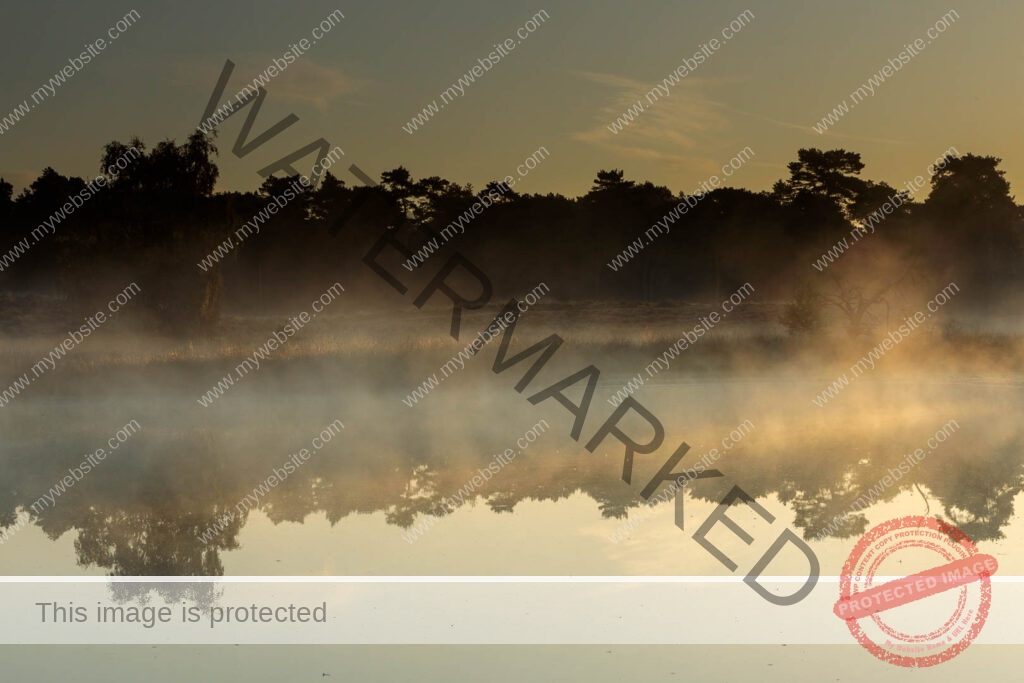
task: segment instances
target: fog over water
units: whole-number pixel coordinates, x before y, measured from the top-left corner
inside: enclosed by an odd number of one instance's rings
[[[438,306],[321,318],[205,408],[198,400],[287,318],[236,319],[233,338],[197,343],[126,334],[89,339],[58,368],[3,407],[2,512],[9,523],[26,514],[31,519],[0,547],[0,572],[10,575],[143,575],[722,574],[727,571],[689,538],[730,488],[738,484],[778,518],[771,527],[747,510],[732,513],[762,544],[772,541],[786,524],[807,540],[822,561],[822,574],[837,574],[853,539],[879,521],[906,514],[933,514],[963,529],[1010,574],[1020,571],[1022,525],[1015,507],[1022,486],[1021,375],[992,370],[1017,355],[1003,346],[954,354],[939,325],[902,343],[820,408],[812,401],[871,346],[811,344],[798,353],[780,348],[771,305],[752,305],[712,330],[651,379],[643,369],[712,308],[706,304],[598,308],[550,301],[527,313],[517,325],[511,354],[558,330],[567,342],[521,395],[514,388],[536,356],[498,375],[491,371],[500,341],[493,342],[410,407],[402,400],[467,344],[446,337],[449,310]],[[636,456],[631,486],[621,480],[623,447],[611,437],[590,453],[583,447],[614,409],[608,400],[639,372],[648,380],[633,396],[665,425],[666,439],[657,453]],[[683,467],[718,448],[716,466],[725,477],[693,481],[684,489],[686,534],[674,527],[672,503],[648,509],[638,493],[683,440],[692,447]],[[569,436],[574,417],[553,399],[532,405],[525,399],[591,363],[602,373],[578,443]],[[32,505],[133,419],[141,428],[49,505]],[[823,541],[814,538],[917,449],[931,452],[871,498]],[[239,503],[302,448],[316,452],[248,505]],[[408,534],[462,488],[462,499],[412,543]],[[516,454],[479,486],[469,483],[508,449]],[[754,552],[724,532],[714,539],[728,555]],[[651,427],[631,413],[621,425],[642,442]],[[496,311],[466,315],[467,330],[483,329]],[[796,573],[798,557],[780,556],[772,573]],[[200,539],[229,510],[238,512],[220,533]],[[338,419],[345,427],[315,448],[313,440]],[[565,391],[571,401],[580,402],[584,381]],[[522,440],[542,420],[550,426]]]

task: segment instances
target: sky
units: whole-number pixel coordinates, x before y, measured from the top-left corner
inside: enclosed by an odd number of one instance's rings
[[[345,18],[266,85],[268,96],[252,129],[255,136],[292,112],[300,121],[242,159],[230,153],[249,109],[221,124],[218,190],[251,190],[262,181],[255,171],[321,137],[346,153],[336,173],[349,184],[357,181],[343,169],[354,163],[373,177],[402,164],[417,177],[437,175],[477,187],[515,172],[525,159],[543,146],[548,156],[517,184],[517,191],[578,195],[588,191],[598,168],[622,168],[628,177],[691,193],[745,147],[754,153],[729,179],[729,185],[763,191],[784,176],[799,147],[840,148],[861,152],[866,176],[898,186],[920,174],[946,149],[1000,156],[1014,191],[1024,180],[1024,146],[1019,130],[1024,44],[1017,33],[1024,19],[1024,4],[989,1],[811,2],[538,0],[534,3],[442,2],[222,2],[118,0],[101,4],[37,1],[6,10],[0,33],[0,120],[74,58],[133,9],[140,19],[0,137],[0,174],[21,189],[46,166],[83,178],[97,173],[103,144],[137,135],[150,145],[167,138],[181,142],[199,123],[226,58],[237,65],[225,92],[225,101],[339,8]],[[410,134],[403,127],[490,52],[543,9],[549,17],[429,121]],[[811,128],[918,37],[927,45],[822,135]],[[658,101],[648,104],[643,96],[748,9],[754,17]],[[607,128],[639,99],[647,109],[617,135]],[[952,9],[960,16],[931,42],[925,32]],[[295,166],[305,172],[315,159],[311,156]]]

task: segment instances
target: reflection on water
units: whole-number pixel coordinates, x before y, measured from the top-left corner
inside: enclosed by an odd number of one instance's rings
[[[266,375],[207,410],[195,404],[193,393],[144,379],[101,388],[100,397],[25,400],[5,410],[0,519],[7,526],[130,419],[139,421],[140,433],[10,536],[0,549],[0,572],[5,574],[218,575],[331,574],[725,574],[725,570],[688,538],[733,484],[738,484],[810,540],[910,454],[952,419],[961,428],[827,540],[810,542],[821,558],[823,573],[836,573],[853,542],[869,525],[900,514],[932,514],[956,524],[1012,572],[1017,563],[1006,538],[1021,533],[1013,504],[1022,487],[1019,384],[928,380],[872,382],[867,378],[825,409],[810,403],[822,380],[720,378],[684,379],[645,386],[636,396],[666,424],[666,443],[653,455],[636,457],[632,487],[621,481],[622,447],[609,438],[592,455],[582,447],[613,409],[605,402],[633,369],[605,373],[579,443],[569,437],[573,417],[553,400],[531,406],[524,397],[579,369],[547,368],[522,395],[512,389],[523,371],[494,376],[489,351],[411,410],[401,403],[410,381],[359,379],[358,363],[297,371],[320,379],[299,391]],[[710,450],[746,419],[756,427],[715,464],[727,476],[696,481],[686,488],[687,534],[672,526],[672,505],[661,506],[618,543],[608,539],[643,504],[637,493],[682,440],[693,448],[684,465]],[[413,544],[404,539],[410,529],[467,483],[542,418],[552,427]],[[205,543],[199,538],[288,458],[339,417],[347,428],[268,493],[257,510],[243,510]],[[611,360],[591,359],[602,369],[615,367]]]

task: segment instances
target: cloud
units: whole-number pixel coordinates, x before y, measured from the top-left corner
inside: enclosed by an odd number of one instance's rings
[[[269,97],[277,101],[289,101],[310,104],[320,111],[326,111],[330,102],[355,91],[366,85],[366,81],[356,78],[338,67],[321,65],[307,57],[299,57],[276,76],[264,82]],[[247,57],[237,61],[225,91],[224,100],[232,99],[246,85],[250,85],[256,76],[263,75],[266,69],[274,66],[274,56]],[[200,66],[193,64],[179,64],[172,82],[179,86],[197,87],[210,92],[218,77],[224,62],[212,66],[207,61]],[[277,57],[278,63],[284,63],[283,58]]]
[[[366,82],[347,74],[338,68],[319,65],[310,60],[301,58],[292,64],[273,81],[273,96],[293,101],[310,103],[321,111],[326,111],[329,102],[342,96],[354,92],[363,86]]]
[[[861,141],[903,145],[908,144],[908,140],[898,140],[894,139],[852,135],[836,133],[830,129],[821,135],[810,126],[784,121],[740,109],[721,103],[715,104],[735,113],[750,117],[786,128],[799,131],[808,135],[821,138],[831,136],[846,139]]]
[[[615,151],[626,157],[665,163],[672,166],[701,167],[714,167],[714,159],[699,157],[696,153],[707,140],[716,136],[728,127],[728,118],[715,103],[703,93],[708,81],[699,79],[685,79],[669,87],[669,93],[650,103],[646,97],[654,85],[614,75],[584,72],[582,76],[590,81],[613,91],[607,104],[600,108],[593,126],[572,135],[573,139]],[[616,133],[609,127],[640,101],[644,110]]]

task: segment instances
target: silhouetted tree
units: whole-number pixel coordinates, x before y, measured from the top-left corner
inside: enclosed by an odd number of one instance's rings
[[[798,150],[798,161],[788,164],[790,179],[775,184],[775,193],[782,202],[792,202],[802,194],[817,195],[829,198],[838,206],[845,209],[864,188],[864,181],[857,177],[864,168],[858,153],[848,152],[843,149],[824,151],[814,148]]]
[[[376,277],[358,261],[384,228],[395,229],[396,238],[415,252],[434,241],[436,251],[458,249],[484,263],[509,294],[527,291],[543,281],[568,299],[716,300],[746,283],[756,283],[758,296],[776,299],[789,297],[808,276],[806,267],[845,238],[849,249],[820,279],[818,303],[832,303],[855,334],[865,333],[911,278],[961,278],[978,297],[997,300],[996,287],[1021,284],[1022,213],[1013,200],[997,158],[970,155],[950,160],[933,178],[931,196],[922,205],[886,183],[860,178],[864,165],[859,154],[844,150],[801,149],[771,193],[725,188],[690,197],[653,183],[628,179],[623,169],[599,169],[590,190],[580,198],[501,191],[500,180],[487,183],[484,192],[439,176],[416,177],[402,165],[381,174],[379,187],[349,186],[328,171],[317,189],[306,190],[242,237],[235,234],[295,181],[269,177],[256,192],[215,192],[218,174],[214,138],[194,131],[182,145],[168,139],[149,148],[138,138],[106,144],[100,160],[107,187],[60,220],[54,238],[37,240],[32,234],[86,184],[48,168],[13,201],[11,184],[0,181],[0,208],[8,249],[27,237],[32,248],[0,273],[9,287],[46,287],[71,297],[74,307],[110,294],[111,279],[136,281],[146,293],[140,300],[153,322],[165,331],[189,334],[215,330],[222,303],[242,312],[256,301],[266,311],[346,269],[355,279]],[[324,230],[357,205],[345,228],[353,240],[333,241]],[[805,296],[799,314],[789,311],[793,329],[811,324]],[[389,247],[382,255],[396,269],[406,258]],[[451,240],[435,239],[452,221],[460,224]],[[627,257],[614,269],[607,265],[624,253]],[[471,210],[485,196],[486,211]],[[861,225],[861,239],[849,239]]]
[[[5,180],[4,178],[0,177],[0,220],[4,220],[4,227],[7,228],[6,220],[10,215],[14,207],[13,196],[13,185]]]

